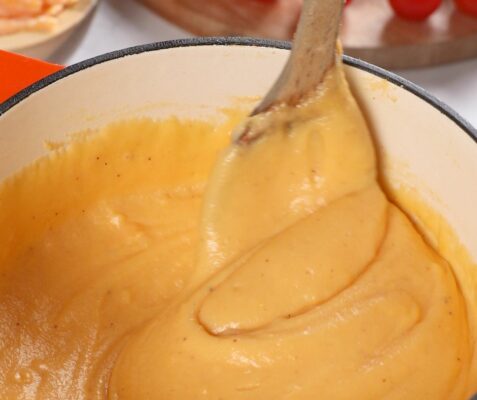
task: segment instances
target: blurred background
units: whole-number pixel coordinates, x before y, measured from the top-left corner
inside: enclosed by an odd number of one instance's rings
[[[0,48],[36,56],[58,64],[69,65],[100,54],[145,43],[191,37],[195,35],[210,36],[237,35],[254,36],[287,40],[291,40],[298,18],[302,0],[142,0],[0,0]],[[473,125],[477,127],[477,0],[353,0],[345,7],[342,34],[346,53],[389,69],[423,87],[456,110]],[[13,14],[8,15],[9,6],[36,2],[48,3],[48,13],[61,19],[59,7],[65,8],[62,12],[72,14],[76,21],[68,37],[47,51],[35,52],[15,44],[30,39],[38,48],[48,35],[53,36],[55,29],[33,28],[31,24],[39,24],[38,20],[25,19],[20,10],[15,11],[26,24],[20,29],[12,28],[12,20],[19,18]],[[84,19],[77,16],[83,12]]]

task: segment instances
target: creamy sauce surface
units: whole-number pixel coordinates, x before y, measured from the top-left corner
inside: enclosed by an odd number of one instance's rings
[[[319,95],[297,108],[280,110],[270,131],[247,144],[230,144],[229,130],[240,117],[221,125],[197,121],[134,121],[110,126],[98,134],[81,137],[3,183],[0,193],[0,399],[212,399],[217,400],[254,399],[400,399],[467,400],[477,389],[477,360],[475,354],[475,286],[460,284],[455,271],[465,270],[471,283],[476,281],[477,268],[452,265],[430,246],[404,213],[389,200],[379,185],[375,151],[368,128],[339,67],[330,72]]]

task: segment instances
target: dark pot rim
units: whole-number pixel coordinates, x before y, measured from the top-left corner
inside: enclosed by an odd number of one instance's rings
[[[291,49],[291,42],[254,38],[240,37],[199,37],[159,42],[136,46],[100,55],[72,65],[61,70],[29,86],[0,104],[0,117],[21,102],[31,95],[56,82],[71,75],[105,62],[125,57],[143,53],[174,48],[200,46],[228,46],[232,45],[274,48],[279,49]],[[344,56],[344,63],[372,74],[383,79],[408,91],[425,101],[454,122],[477,143],[477,129],[450,107],[417,85],[389,71],[355,58]]]

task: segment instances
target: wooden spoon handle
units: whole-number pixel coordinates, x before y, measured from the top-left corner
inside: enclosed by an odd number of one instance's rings
[[[318,88],[327,70],[335,64],[336,45],[339,29],[344,0],[305,0],[303,6],[302,13],[294,41],[293,49],[288,62],[274,86],[261,103],[254,111],[252,115],[258,114],[280,104],[296,105],[299,101]]]

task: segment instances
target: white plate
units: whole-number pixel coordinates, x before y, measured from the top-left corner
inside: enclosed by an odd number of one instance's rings
[[[59,24],[52,32],[36,32],[30,31],[22,32],[6,35],[0,35],[0,49],[22,54],[31,57],[42,59],[47,59],[64,43],[79,25],[93,10],[97,4],[99,0],[79,0],[78,4],[73,7],[67,9],[59,15]]]

